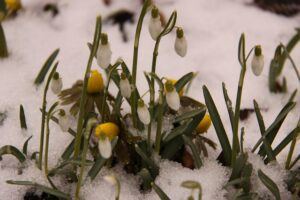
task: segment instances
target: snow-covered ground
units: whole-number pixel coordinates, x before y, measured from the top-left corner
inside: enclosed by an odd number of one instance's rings
[[[175,32],[162,39],[160,47],[157,68],[157,75],[175,78],[179,78],[184,74],[191,71],[199,71],[198,76],[193,83],[189,95],[203,102],[202,85],[207,85],[216,103],[230,138],[230,125],[222,93],[221,83],[225,81],[230,96],[234,101],[240,68],[237,58],[237,47],[240,34],[244,32],[246,36],[246,46],[248,50],[256,44],[261,44],[265,58],[265,68],[261,77],[255,77],[251,72],[250,67],[246,75],[242,101],[242,108],[253,108],[252,100],[256,99],[261,107],[267,109],[263,114],[266,126],[269,126],[288,99],[290,93],[295,89],[300,87],[289,61],[282,72],[287,77],[289,94],[271,94],[267,88],[269,64],[275,49],[279,42],[287,43],[290,37],[295,33],[294,28],[300,25],[300,15],[288,18],[263,11],[251,5],[246,4],[244,0],[157,0],[157,6],[168,16],[175,8],[178,12],[178,24],[184,28],[188,42],[188,55],[183,59],[177,55],[173,49],[175,37]],[[58,69],[63,79],[65,88],[70,86],[78,79],[82,79],[89,53],[86,43],[92,40],[96,15],[100,14],[104,17],[119,8],[127,8],[133,11],[141,10],[137,0],[114,0],[110,7],[105,7],[100,0],[81,1],[83,0],[59,1],[60,14],[55,19],[41,11],[46,1],[32,0],[23,0],[24,10],[19,13],[17,18],[3,22],[10,55],[8,59],[0,60],[0,112],[6,111],[8,116],[0,130],[0,146],[8,144],[21,148],[24,142],[29,136],[34,135],[27,148],[30,153],[38,150],[40,125],[40,110],[42,99],[43,86],[36,88],[33,83],[36,76],[45,60],[55,48],[60,48]],[[228,170],[215,162],[212,158],[204,161],[204,167],[199,170],[185,169],[176,163],[165,161],[161,163],[161,172],[156,182],[173,199],[187,199],[189,191],[179,186],[181,182],[190,179],[199,181],[203,189],[203,199],[223,199],[226,191],[222,189],[229,176]],[[4,182],[9,179],[22,180],[34,180],[41,183],[47,182],[43,174],[30,162],[22,175],[17,175],[17,164],[15,159],[7,156],[0,163],[0,200],[21,199],[27,188],[9,185]],[[118,26],[104,25],[103,30],[108,33],[114,60],[121,56],[130,67],[132,63],[133,43],[136,24],[129,24],[125,26],[129,37],[129,43],[123,43]],[[130,175],[126,175],[117,167],[113,171],[120,176],[121,184],[121,199],[159,199],[154,192],[147,194],[140,194],[138,188],[138,179]],[[103,199],[113,199],[114,189],[102,180],[102,175],[112,172],[104,169],[93,183],[87,183],[83,188],[83,194],[86,200]],[[141,35],[138,69],[138,73],[145,71],[150,71],[151,62],[154,43],[149,34],[147,28],[149,17],[147,15]],[[56,125],[52,124],[50,140],[50,166],[54,166],[65,147],[71,140],[71,136],[62,133]],[[251,148],[261,136],[255,115],[252,114],[247,121],[242,122],[241,126],[245,126],[245,148]],[[281,129],[274,145],[278,144],[287,133],[295,127],[299,117],[300,106],[298,104],[295,109],[289,114]],[[285,191],[282,180],[285,173],[278,167],[270,166],[275,170],[266,170],[267,174],[276,179],[281,191]],[[19,104],[24,105],[28,128],[26,132],[21,130],[19,124]],[[147,85],[144,76],[138,76],[138,87],[140,91],[146,91]],[[296,63],[300,63],[300,49],[298,46],[291,54]],[[283,166],[287,153],[287,148],[279,156],[279,165]],[[213,127],[208,130],[207,136],[217,142],[215,131]],[[251,155],[250,159],[254,160],[256,168],[264,167],[255,155]],[[49,92],[48,102],[54,102],[55,96]],[[300,94],[294,99],[300,104]],[[294,153],[299,154],[300,150],[299,144]],[[262,186],[260,191],[264,192],[268,190]],[[212,157],[216,156],[218,152],[211,152]],[[95,62],[93,67],[98,68]]]

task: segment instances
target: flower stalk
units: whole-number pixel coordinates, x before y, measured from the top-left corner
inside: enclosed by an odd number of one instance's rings
[[[102,25],[101,20],[101,16],[98,16],[96,20],[96,24],[93,42],[92,47],[86,69],[84,79],[83,88],[80,103],[79,110],[79,114],[77,126],[77,131],[75,139],[74,156],[75,159],[77,159],[79,155],[81,139],[82,137],[82,133],[84,122],[84,107],[86,103],[87,97],[87,85],[93,59],[96,54],[99,43],[101,33]]]

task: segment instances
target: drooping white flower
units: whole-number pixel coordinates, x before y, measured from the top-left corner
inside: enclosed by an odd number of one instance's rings
[[[252,71],[254,74],[254,75],[258,76],[262,73],[264,65],[264,57],[262,53],[261,46],[259,45],[258,44],[255,48],[255,50],[251,64],[252,70]]]
[[[111,143],[108,137],[107,136],[103,136],[99,138],[98,146],[100,153],[103,158],[108,159],[110,156],[111,158],[112,152],[112,148]]]
[[[179,56],[184,57],[187,53],[187,41],[184,35],[184,33],[182,28],[178,28],[176,32],[176,36],[175,43],[174,47],[176,52]]]
[[[51,81],[51,86],[50,84],[51,89],[54,94],[59,94],[61,92],[63,85],[61,77],[60,77],[58,72],[55,72]]]
[[[177,111],[179,109],[180,105],[180,98],[178,93],[174,87],[171,81],[167,81],[165,84],[166,97],[166,101],[167,103],[170,108]]]
[[[103,33],[102,35],[101,33],[101,40],[98,48],[96,58],[97,56],[97,63],[101,68],[105,69],[109,66],[111,62],[111,58],[112,52],[110,47],[110,43],[108,42],[108,38],[107,34]]]
[[[120,86],[121,95],[126,98],[130,98],[132,91],[130,83],[125,74],[126,73],[121,73],[119,86]]]
[[[150,122],[150,115],[147,105],[146,106],[144,102],[141,98],[138,102],[138,106],[137,111],[139,118],[143,124],[144,123],[146,125],[148,125]]]
[[[149,25],[149,32],[152,38],[152,39],[156,41],[157,37],[158,37],[162,30],[162,26],[159,13],[158,9],[155,7],[154,7],[151,12],[151,15]]]
[[[67,132],[68,131],[70,127],[72,122],[71,121],[70,117],[67,115],[63,109],[61,109],[59,113],[58,122],[60,127],[63,132]]]

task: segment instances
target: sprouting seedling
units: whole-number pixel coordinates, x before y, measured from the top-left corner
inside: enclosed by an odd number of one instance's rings
[[[118,179],[115,175],[106,175],[105,177],[104,175],[104,180],[109,183],[113,186],[115,187],[115,200],[119,200],[120,198],[121,185],[119,180]]]
[[[181,187],[183,187],[191,190],[191,194],[190,195],[187,199],[188,200],[194,200],[194,193],[197,189],[198,191],[198,200],[201,200],[202,198],[202,188],[200,183],[196,181],[188,180],[189,181],[185,181],[181,183]]]

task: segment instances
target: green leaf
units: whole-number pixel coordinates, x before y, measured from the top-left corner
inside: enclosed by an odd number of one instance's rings
[[[160,35],[164,36],[165,35],[166,35],[172,31],[176,23],[177,17],[177,12],[175,11],[173,11],[165,27],[161,33]]]
[[[163,190],[153,182],[152,185],[152,186],[154,190],[160,198],[162,200],[171,200]]]
[[[26,159],[23,153],[20,152],[16,147],[9,145],[4,145],[6,146],[2,146],[0,149],[0,158],[4,155],[10,154],[16,157],[20,162],[21,163],[23,163]]]
[[[176,82],[174,86],[175,87],[177,92],[181,91],[191,80],[192,82],[193,77],[194,79],[194,73],[192,72],[190,72],[188,73],[183,76],[177,81]]]
[[[265,126],[263,118],[261,114],[261,112],[257,102],[254,100],[253,99],[254,108],[256,115],[260,130],[262,136],[265,132]]]
[[[227,109],[231,125],[233,131],[234,115],[232,104],[232,102],[228,95],[225,83],[223,81],[222,85],[223,93],[225,101],[225,102]]]
[[[142,188],[143,190],[147,190],[151,189],[152,186],[151,185],[152,182],[154,181],[152,177],[151,176],[150,171],[149,173],[148,169],[144,168],[139,172],[138,171],[138,175],[142,178]]]
[[[141,157],[143,161],[147,164],[148,168],[148,169],[151,173],[152,177],[156,177],[157,176],[159,172],[159,168],[153,160],[148,156],[147,155],[137,144],[135,146],[135,150],[137,154]]]
[[[21,181],[7,180],[6,182],[9,184],[16,185],[20,185],[34,187],[44,192],[55,196],[59,198],[66,199],[71,199],[71,197],[69,195],[58,190],[53,189],[46,186],[41,185],[37,183],[29,181]]]
[[[280,112],[274,121],[266,131],[265,133],[258,142],[259,144],[259,142],[261,143],[265,137],[270,144],[271,145],[275,138],[283,122],[290,111],[295,107],[295,103],[293,102],[288,102]],[[265,150],[261,147],[261,148],[258,153],[260,156],[264,157],[266,154]]]
[[[27,130],[26,118],[25,115],[23,105],[20,105],[20,110],[19,114],[20,118],[20,124],[21,128]]]
[[[35,80],[34,83],[37,85],[41,84],[43,82],[45,78],[47,73],[51,67],[57,56],[59,52],[59,49],[56,49],[48,58],[42,67]]]
[[[238,59],[242,67],[244,66],[245,60],[245,36],[244,34],[245,33],[241,34],[238,46]]]
[[[280,193],[278,188],[275,182],[271,179],[264,173],[263,172],[262,170],[258,170],[258,176],[261,181],[270,191],[274,196],[276,199],[277,200],[281,200]]]
[[[209,91],[206,86],[203,86],[203,92],[205,100],[206,105],[216,132],[223,151],[225,162],[224,164],[228,166],[231,162],[231,147],[225,130],[218,111],[213,100]]]
[[[61,156],[62,159],[64,160],[68,160],[71,156],[74,150],[75,140],[74,138],[69,145],[67,147]]]
[[[205,115],[206,110],[202,108],[203,109],[198,109],[186,112],[178,116],[176,116],[173,122],[174,123],[181,122],[187,119],[190,119],[200,114],[200,113],[203,114],[203,111]]]
[[[299,90],[295,89],[291,95],[288,101],[289,102],[293,102],[297,94],[297,91]]]
[[[23,146],[23,148],[22,152],[27,156],[27,149],[29,140],[34,136],[30,136],[25,142]]]
[[[189,146],[192,152],[193,157],[195,166],[198,170],[202,165],[203,165],[202,160],[201,161],[199,150],[198,152],[197,148],[190,138],[184,135],[182,135],[183,141],[184,139],[185,144]]]
[[[232,180],[239,178],[241,175],[241,173],[248,159],[248,155],[246,154],[240,154],[237,158],[235,164],[233,166],[231,175],[229,180],[231,181]]]
[[[178,136],[179,136],[185,133],[185,129],[189,126],[189,123],[186,123],[173,129],[172,130],[165,138],[164,141],[164,143],[166,143],[170,141]]]
[[[4,58],[8,57],[9,54],[8,53],[7,45],[5,35],[1,22],[0,23],[0,58]]]

